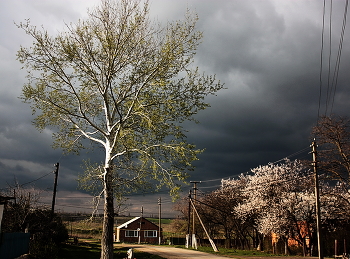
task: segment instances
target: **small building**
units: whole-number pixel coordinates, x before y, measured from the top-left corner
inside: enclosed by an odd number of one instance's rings
[[[137,242],[144,243],[158,244],[159,240],[159,226],[144,218],[136,217],[115,228],[115,232],[116,242],[139,243]]]
[[[7,202],[8,201],[12,199],[15,199],[15,197],[11,197],[1,196],[0,194],[0,234],[1,232],[1,226],[3,215],[4,209]]]
[[[4,209],[5,211],[5,206],[9,200],[15,200],[15,197],[11,197],[1,196],[0,194],[0,233],[1,237],[0,248],[0,258],[3,259],[8,259],[20,257],[22,255],[27,254],[29,250],[30,234],[31,233],[2,233],[1,226],[3,215]]]

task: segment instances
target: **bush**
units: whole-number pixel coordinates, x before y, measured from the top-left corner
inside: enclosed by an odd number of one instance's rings
[[[30,245],[30,254],[35,258],[42,259],[46,258],[50,259],[57,258],[58,248],[59,244],[68,240],[68,231],[63,223],[61,219],[58,215],[54,215],[53,219],[51,220],[51,210],[41,210],[37,209],[30,213],[27,218],[27,222],[29,225],[29,231],[32,235]]]
[[[59,248],[58,245],[51,241],[46,241],[42,239],[34,237],[30,242],[29,249],[31,258],[40,259],[54,259],[58,258],[58,252]]]

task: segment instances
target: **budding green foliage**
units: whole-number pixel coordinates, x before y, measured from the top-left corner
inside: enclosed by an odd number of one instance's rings
[[[170,22],[164,26],[150,20],[148,4],[141,5],[139,1],[104,1],[89,13],[88,18],[66,26],[66,30],[51,36],[45,29],[32,26],[29,21],[17,25],[35,40],[31,47],[21,47],[17,55],[18,59],[28,71],[28,83],[24,85],[21,98],[30,105],[35,115],[34,125],[41,130],[49,127],[54,129],[54,147],[70,152],[77,152],[87,146],[86,139],[104,148],[106,156],[102,163],[104,168],[113,168],[114,179],[120,183],[132,180],[140,184],[155,180],[158,188],[168,185],[174,195],[179,189],[175,181],[185,181],[188,171],[193,169],[192,163],[201,151],[186,141],[186,132],[181,123],[188,121],[195,121],[194,115],[209,106],[204,100],[207,95],[214,94],[224,86],[212,76],[208,76],[199,72],[198,68],[193,67],[193,59],[203,34],[195,29],[198,17],[188,12],[182,21]],[[102,181],[106,172],[102,170],[100,174]]]

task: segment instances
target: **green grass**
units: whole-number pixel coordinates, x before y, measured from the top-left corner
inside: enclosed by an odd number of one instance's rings
[[[172,220],[173,219],[168,219],[164,218],[164,220],[162,217],[161,222],[162,225],[170,224]],[[150,221],[152,221],[150,222],[157,224],[158,226],[159,220],[160,219],[155,218],[145,218]]]
[[[101,251],[100,246],[100,242],[95,240],[93,241],[81,242],[77,245],[67,244],[62,245],[61,249],[60,249],[58,258],[63,259],[74,259],[78,258],[91,259],[99,259]],[[152,255],[141,251],[134,250],[134,257],[140,259],[164,259],[164,258],[156,255]],[[114,259],[121,259],[126,258],[128,247],[119,247],[114,249]]]
[[[84,239],[79,241],[79,245],[67,244],[63,244],[60,250],[58,258],[63,259],[74,259],[78,258],[91,259],[99,259],[101,251],[100,246],[100,241],[94,239],[90,240]],[[239,250],[231,249],[219,248],[219,252],[214,252],[212,247],[198,247],[198,251],[220,255],[229,257],[240,258],[240,256],[258,256],[263,257],[276,256],[276,255],[254,250]],[[134,250],[134,257],[138,259],[165,259],[162,257],[158,256],[136,250]],[[127,254],[128,247],[116,247],[114,250],[114,259],[121,259],[126,258]],[[172,247],[182,248],[186,249],[185,246],[174,246]]]
[[[79,258],[90,259],[94,259],[99,258],[100,254],[100,245],[96,242],[97,243],[93,242],[85,243],[85,242],[78,245],[63,244],[59,252],[59,258],[64,259]]]
[[[232,257],[239,258],[239,256],[257,256],[261,257],[278,256],[278,255],[266,253],[261,251],[253,250],[241,250],[222,248],[218,248],[219,252],[214,252],[213,248],[211,247],[199,246],[198,249],[198,251],[220,255]],[[176,246],[174,247],[182,248],[186,249],[185,246]]]

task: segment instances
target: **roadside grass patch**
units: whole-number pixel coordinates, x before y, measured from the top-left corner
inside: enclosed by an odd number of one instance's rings
[[[100,257],[101,249],[100,251],[100,246],[97,241],[95,242],[84,242],[77,244],[79,245],[67,244],[62,244],[62,245],[59,251],[59,258],[64,259],[82,258],[87,259],[95,259]]]
[[[246,256],[256,256],[261,257],[278,256],[278,255],[267,253],[262,251],[252,250],[245,250],[229,249],[220,247],[218,248],[219,252],[214,252],[212,247],[200,246],[199,246],[197,250],[198,251],[214,254],[220,255],[233,257]],[[185,246],[174,246],[176,247],[186,249]],[[188,248],[194,250],[196,249]]]
[[[198,247],[198,251],[209,253],[221,255],[232,256],[240,257],[238,256],[257,256],[262,257],[275,256],[277,255],[266,253],[261,251],[253,250],[241,250],[222,248],[218,248],[219,252],[214,252],[212,248],[213,247],[206,247],[202,246],[204,247]]]
[[[99,240],[84,240],[77,244],[79,245],[67,244],[63,244],[60,249],[58,258],[63,259],[74,259],[78,258],[91,259],[99,259],[101,251],[100,242]],[[138,259],[165,259],[159,256],[135,250],[134,251],[134,257]],[[114,249],[114,259],[123,259],[127,257],[127,250],[130,248],[124,247],[118,247]]]

